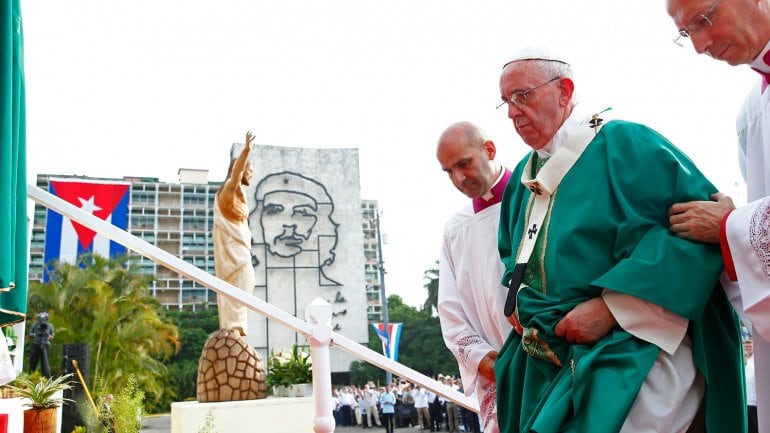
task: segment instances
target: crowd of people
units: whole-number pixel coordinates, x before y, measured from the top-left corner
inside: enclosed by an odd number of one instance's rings
[[[478,415],[444,398],[421,386],[410,383],[404,380],[395,379],[390,385],[376,385],[372,380],[363,386],[350,385],[333,389],[334,413],[336,426],[358,426],[364,428],[384,428],[387,433],[392,433],[395,428],[413,428],[423,431],[473,432],[478,433],[481,429]],[[463,392],[461,379],[447,375],[439,374],[436,380],[453,389]]]

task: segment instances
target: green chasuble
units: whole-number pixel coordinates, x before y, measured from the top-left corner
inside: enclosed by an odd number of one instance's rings
[[[24,320],[27,306],[27,258],[29,254],[27,235],[26,164],[25,155],[25,96],[24,89],[22,28],[19,0],[3,1],[0,11],[0,90],[0,326]]]
[[[678,238],[669,233],[667,211],[673,203],[708,199],[716,190],[685,155],[658,133],[644,126],[622,121],[611,121],[604,126],[555,190],[518,296],[518,312],[525,336],[512,332],[501,350],[495,364],[500,431],[504,433],[533,432],[618,433],[660,349],[617,327],[595,345],[572,345],[555,336],[553,328],[576,304],[601,295],[604,287],[654,303],[690,320],[688,331],[695,365],[706,381],[704,401],[708,433],[744,432],[746,428],[741,348],[738,321],[717,279],[723,264],[718,246],[695,243]],[[508,184],[502,204],[498,249],[507,269],[502,282],[507,286],[514,270],[517,252],[524,233],[531,192],[519,182],[513,181]],[[528,158],[520,161],[511,179],[520,179]]]

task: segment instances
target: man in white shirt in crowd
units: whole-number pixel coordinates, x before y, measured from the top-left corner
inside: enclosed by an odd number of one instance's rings
[[[365,390],[364,399],[366,402],[366,413],[367,425],[370,427],[381,426],[377,403],[378,405],[379,396],[375,387],[371,382],[366,385]]]
[[[430,427],[431,420],[429,410],[429,391],[418,384],[412,392],[412,397],[414,401],[414,406],[417,412],[420,431],[431,428]]]

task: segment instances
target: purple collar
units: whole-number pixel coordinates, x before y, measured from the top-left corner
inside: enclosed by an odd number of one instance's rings
[[[764,93],[767,88],[770,81],[770,73],[767,73],[755,68],[751,68],[762,76],[761,93]],[[767,65],[770,65],[770,51],[767,51],[762,58],[763,62]]]
[[[492,198],[487,201],[480,197],[472,199],[474,213],[478,213],[486,208],[498,203],[502,200],[503,194],[511,176],[511,172],[506,168],[504,168],[504,173],[498,182],[491,188]]]

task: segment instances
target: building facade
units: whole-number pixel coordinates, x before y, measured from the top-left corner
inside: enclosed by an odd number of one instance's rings
[[[260,146],[260,161],[251,161],[255,167],[272,167],[256,171],[252,184],[246,192],[252,212],[248,221],[253,234],[253,252],[257,282],[253,295],[304,319],[304,306],[317,296],[331,302],[334,311],[333,326],[336,331],[366,345],[368,338],[367,323],[380,321],[382,311],[380,261],[376,219],[378,215],[377,201],[360,199],[357,150],[353,149],[321,150]],[[126,176],[121,179],[99,179],[95,180],[129,182],[128,232],[214,275],[214,254],[212,236],[214,199],[221,182],[208,182],[206,170],[179,169],[179,183],[161,182],[156,178]],[[146,258],[135,256],[143,272],[155,276],[150,291],[165,309],[188,309],[216,306],[216,293]],[[303,338],[277,325],[271,325],[260,315],[250,312],[248,341],[266,357],[270,351],[305,343]],[[47,210],[36,203],[31,231],[30,268],[30,281],[43,281]],[[304,240],[299,236],[288,241],[272,241],[288,225],[301,226],[308,220],[308,233],[315,232],[300,249],[295,247]],[[51,179],[80,180],[95,178],[39,174],[36,186],[48,192]],[[351,359],[336,350],[332,360],[332,371],[346,371]],[[293,207],[294,211],[285,214],[291,224],[274,220],[282,214],[275,210]],[[298,198],[314,202],[307,206],[291,202]],[[327,169],[327,164],[345,167],[340,171]]]
[[[214,263],[211,230],[213,223],[213,200],[220,183],[201,181],[200,170],[190,170],[180,169],[180,183],[164,183],[155,178],[126,176],[122,179],[95,179],[104,181],[117,180],[130,182],[129,215],[128,232],[214,275]],[[166,308],[178,309],[185,308],[193,309],[208,305],[216,305],[216,293],[141,256],[136,256],[143,272],[155,277],[150,289],[153,296]],[[29,281],[43,281],[44,253],[47,209],[36,203],[31,236]],[[95,178],[39,174],[36,183],[39,188],[48,191],[50,179],[81,180]]]
[[[363,222],[360,192],[358,149],[312,149],[259,145],[254,146],[248,157],[254,172],[251,183],[243,188],[249,211],[248,224],[251,235],[251,252],[256,282],[252,295],[297,317],[304,318],[306,307],[317,298],[328,301],[332,308],[332,329],[356,342],[366,344],[368,340],[368,304],[366,292]],[[264,355],[292,346],[306,344],[305,339],[291,330],[276,325],[261,315],[249,312],[247,341]],[[342,351],[331,351],[332,372],[347,371],[351,357]],[[243,145],[235,143],[231,150],[231,157],[239,155]]]
[[[378,241],[378,230],[379,226],[377,222],[379,215],[378,203],[374,200],[362,200],[361,208],[362,212],[362,226],[364,238],[364,242],[363,246],[365,262],[364,266],[365,274],[365,286],[367,302],[367,318],[370,323],[382,322],[382,308],[383,304],[381,296],[382,284],[381,279],[380,268],[382,260],[381,255],[381,246]]]
[[[211,210],[216,192],[222,182],[210,182],[199,177],[201,170],[195,170],[199,176],[190,177],[187,169],[180,169],[180,183],[161,182],[156,178],[127,176],[121,179],[101,179],[131,181],[131,192],[129,206],[129,231],[134,235],[214,275],[214,261],[211,234],[213,223],[213,214]],[[204,306],[216,306],[216,293],[142,257],[137,257],[144,273],[156,276],[151,287],[151,293],[166,309],[195,309]],[[380,297],[379,251],[377,243],[377,227],[374,220],[378,214],[378,204],[376,200],[361,200],[363,247],[365,260],[364,269],[368,322],[381,322],[382,303]],[[31,231],[29,281],[43,281],[45,234],[47,209],[36,203]],[[39,174],[35,182],[39,188],[48,191],[50,178],[75,179],[94,178],[66,176],[51,174]]]

